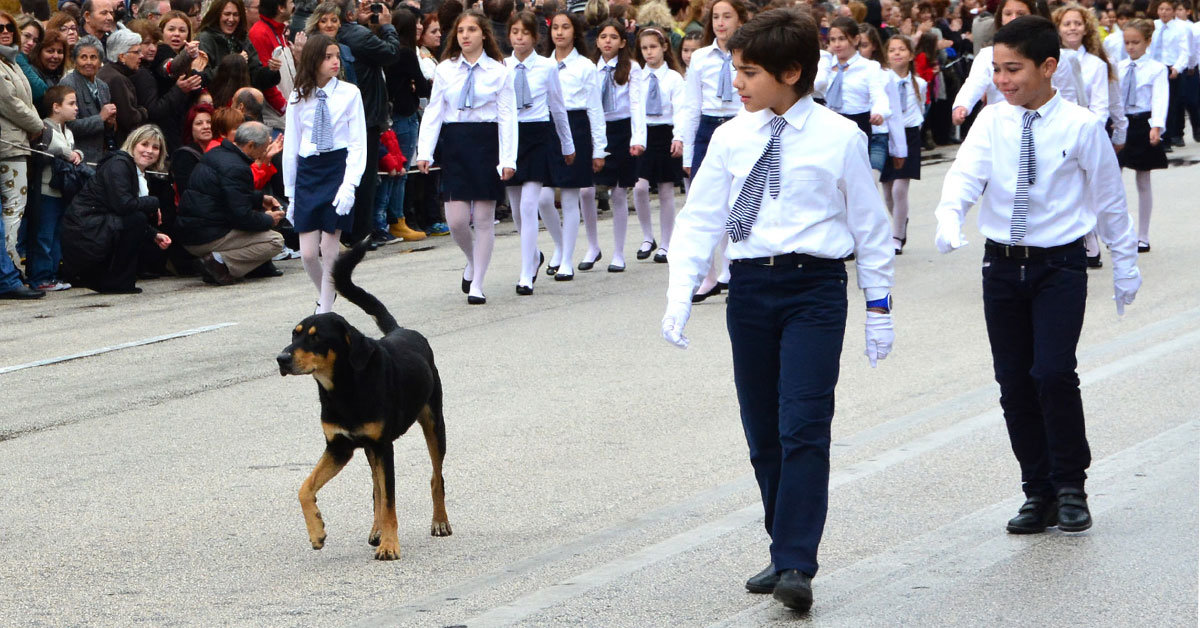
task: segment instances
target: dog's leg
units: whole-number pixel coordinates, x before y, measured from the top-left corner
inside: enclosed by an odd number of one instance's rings
[[[444,423],[441,418],[440,395],[435,395],[433,402],[436,407],[426,406],[419,415],[418,420],[423,430],[433,469],[431,484],[431,493],[433,504],[433,512],[431,528],[431,536],[448,536],[452,534],[445,506],[445,493],[442,466],[445,453],[445,434]]]
[[[377,484],[382,487],[380,508],[376,519],[380,532],[380,541],[375,554],[375,560],[395,560],[400,558],[400,548],[398,538],[398,525],[395,507],[395,484],[394,451],[392,442],[378,442],[369,446],[376,460],[373,470]]]
[[[381,463],[374,450],[369,447],[364,449],[371,467],[373,484],[373,510],[374,516],[372,528],[367,542],[372,546],[379,546],[381,537],[381,520],[384,508],[383,503],[384,486]]]
[[[299,490],[299,499],[313,549],[322,549],[326,536],[325,527],[319,510],[316,503],[316,494],[326,483],[340,472],[353,456],[353,448],[336,446],[328,442],[326,449],[318,463]]]

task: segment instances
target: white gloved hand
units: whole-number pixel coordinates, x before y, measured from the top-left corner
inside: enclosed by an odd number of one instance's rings
[[[1123,315],[1125,306],[1133,302],[1142,282],[1139,270],[1135,266],[1131,273],[1122,273],[1130,276],[1119,278],[1114,277],[1114,299],[1117,311],[1119,317]]]
[[[669,303],[662,319],[661,330],[663,338],[672,344],[682,349],[686,349],[690,342],[683,334],[684,328],[690,316],[691,303]]]
[[[878,361],[886,358],[891,351],[894,341],[894,332],[891,314],[885,314],[867,311],[866,316],[865,328],[866,344],[865,354],[869,359],[871,367],[875,368]]]
[[[353,208],[355,201],[355,190],[354,186],[348,185],[344,185],[339,188],[334,200],[333,204],[337,215],[342,216],[348,215]]]
[[[967,245],[967,243],[961,231],[961,224],[954,220],[947,220],[939,219],[935,239],[935,245],[940,253],[945,254]]]
[[[294,224],[294,204],[295,206],[294,198],[287,198],[288,203],[286,212],[285,216],[289,223]]]

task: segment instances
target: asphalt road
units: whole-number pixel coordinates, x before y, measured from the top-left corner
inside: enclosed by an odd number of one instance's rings
[[[448,238],[386,247],[368,256],[355,278],[384,301],[402,324],[428,335],[445,383],[448,444],[445,475],[453,537],[430,538],[429,461],[419,431],[396,442],[401,561],[376,562],[366,541],[371,521],[369,468],[361,454],[319,494],[329,536],[323,551],[311,550],[295,493],[324,448],[313,380],[280,377],[273,359],[316,296],[298,260],[282,263],[285,277],[216,289],[193,279],[150,280],[141,296],[99,296],[78,288],[37,302],[0,304],[0,626],[747,626],[812,623],[827,626],[922,625],[1197,625],[1200,279],[1196,263],[1196,146],[1174,152],[1181,165],[1155,174],[1154,250],[1140,260],[1145,286],[1122,320],[1114,313],[1109,266],[1090,273],[1088,312],[1078,355],[1093,458],[1088,487],[1096,525],[1087,533],[1008,536],[1002,528],[1021,502],[1018,471],[1000,417],[982,316],[979,269],[983,241],[971,227],[967,249],[943,257],[933,248],[933,211],[947,163],[931,165],[913,185],[909,246],[897,261],[895,353],[874,370],[863,355],[863,313],[851,307],[835,418],[831,504],[812,614],[798,617],[741,584],[767,562],[767,542],[733,392],[723,298],[695,306],[685,352],[658,339],[667,266],[631,260],[626,273],[581,272],[568,284],[541,278],[532,297],[515,296],[518,239],[503,222],[482,307],[468,307],[459,289],[462,255]],[[368,317],[343,300],[335,308],[367,333],[376,333]],[[34,363],[101,349],[112,350],[44,365]],[[639,235],[630,229],[630,258]]]

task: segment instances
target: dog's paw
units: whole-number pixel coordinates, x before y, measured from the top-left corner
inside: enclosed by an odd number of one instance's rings
[[[443,537],[452,535],[452,530],[448,521],[435,521],[432,522],[431,529],[431,535],[437,537]]]
[[[385,561],[398,560],[401,554],[399,545],[397,541],[383,541],[376,550],[375,555],[375,559]]]
[[[318,550],[322,549],[325,543],[326,537],[324,534],[319,537],[310,537],[310,541],[313,549]]]
[[[378,528],[373,528],[369,536],[368,540],[368,544],[372,546],[379,546],[381,541],[381,532]]]

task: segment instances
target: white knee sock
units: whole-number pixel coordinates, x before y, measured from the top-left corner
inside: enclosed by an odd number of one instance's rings
[[[910,181],[906,179],[898,179],[891,182],[892,214],[892,232],[895,239],[906,239],[906,234],[909,209],[908,193]]]
[[[539,201],[543,188],[541,183],[531,181],[525,183],[520,188],[508,188],[517,191],[520,202],[510,201],[514,217],[521,216],[521,221],[518,229],[521,248],[521,267],[518,283],[532,288],[532,276],[537,271],[538,255],[538,221]]]
[[[321,265],[320,256],[321,231],[317,230],[298,234],[302,263],[305,270],[319,293],[322,285],[322,276],[323,270]]]
[[[625,266],[624,253],[629,214],[627,190],[621,187],[615,187],[610,192],[610,206],[613,213],[613,223],[614,249],[612,257],[612,263],[621,266]]]
[[[674,183],[659,183],[660,218],[662,237],[659,243],[660,248],[669,250],[669,244],[673,228],[675,212],[674,201]]]
[[[549,266],[557,266],[561,265],[563,240],[562,231],[562,222],[554,205],[554,188],[544,187],[539,197],[539,213],[546,228],[554,243],[554,251],[548,262]]]
[[[471,211],[474,225],[473,270],[473,278],[469,294],[475,296],[484,296],[483,290],[484,280],[494,246],[494,232],[495,201],[473,201]]]
[[[515,228],[519,235],[521,230],[522,220],[521,214],[519,210],[522,190],[522,186],[506,186],[505,190]]]
[[[643,241],[650,242],[654,240],[651,209],[649,199],[649,182],[645,179],[639,179],[633,190],[634,201],[634,205],[641,228],[642,232]]]
[[[1138,193],[1138,241],[1149,243],[1148,235],[1153,203],[1153,198],[1151,186],[1151,171],[1137,171],[1135,177]]]
[[[594,187],[580,189],[580,207],[588,243],[588,248],[583,259],[591,261],[600,253],[598,234],[598,214],[595,196],[596,192]]]
[[[474,275],[473,253],[474,247],[471,231],[471,206],[470,202],[454,201],[446,201],[445,206],[445,213],[447,224],[451,232],[451,236],[465,255],[467,263],[462,276],[464,279],[471,280]]]
[[[562,253],[560,274],[573,274],[573,256],[579,228],[580,214],[580,189],[562,189],[561,194],[561,199],[563,219],[562,228]]]

